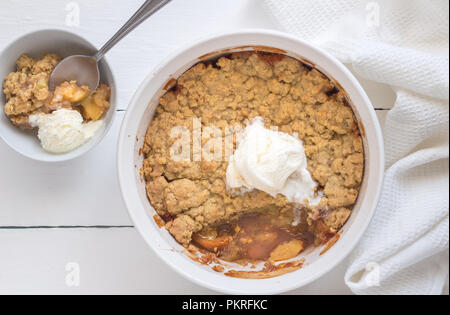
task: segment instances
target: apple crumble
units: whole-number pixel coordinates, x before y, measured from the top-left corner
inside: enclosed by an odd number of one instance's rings
[[[62,57],[56,54],[46,54],[40,59],[36,59],[32,58],[27,55],[22,55],[16,62],[17,70],[8,74],[3,83],[3,92],[6,97],[6,103],[4,109],[6,115],[14,125],[22,129],[32,129],[37,128],[30,123],[29,116],[36,114],[49,114],[55,111],[63,108],[76,110],[80,112],[85,122],[99,120],[103,114],[109,107],[110,88],[106,85],[100,84],[96,91],[91,92],[87,86],[78,86],[76,81],[65,82],[55,88],[54,92],[49,90],[48,82],[51,73],[55,66],[61,61]]]
[[[323,244],[336,234],[348,219],[358,196],[364,171],[364,155],[361,135],[356,118],[347,101],[345,92],[318,70],[296,59],[280,54],[257,52],[242,52],[231,54],[210,62],[199,63],[179,77],[175,85],[162,96],[154,117],[147,131],[142,151],[144,155],[143,172],[149,201],[163,220],[167,229],[179,243],[186,247],[195,246],[206,250],[227,261],[280,261],[295,257],[306,248]],[[259,189],[238,193],[227,188],[226,180],[229,157],[237,146],[238,139],[235,133],[230,132],[229,126],[245,126],[256,117],[262,117],[265,126],[298,138],[303,145],[307,163],[307,169],[317,184],[315,195],[322,197],[317,205],[291,201],[281,194],[273,196]],[[190,148],[186,159],[174,159],[171,155],[174,145],[182,136],[180,131],[187,131]],[[232,142],[233,150],[219,150],[220,159],[211,159],[204,157],[217,149],[207,146],[210,140],[218,137]],[[195,135],[201,133],[200,143],[195,143]],[[219,134],[213,132],[210,125],[219,128]]]

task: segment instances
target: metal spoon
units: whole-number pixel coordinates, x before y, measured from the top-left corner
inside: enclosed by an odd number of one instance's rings
[[[50,89],[54,90],[57,86],[66,81],[76,80],[79,85],[85,85],[89,87],[91,91],[95,91],[98,86],[100,78],[98,63],[104,55],[107,52],[118,42],[145,20],[171,1],[172,0],[147,0],[110,40],[93,56],[75,55],[64,58],[53,70],[50,77],[49,84]]]

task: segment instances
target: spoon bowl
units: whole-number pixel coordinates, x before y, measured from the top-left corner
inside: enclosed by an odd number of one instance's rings
[[[97,61],[93,56],[78,55],[74,55],[63,59],[53,70],[50,77],[49,84],[50,89],[53,90],[59,85],[66,81],[75,80],[79,86],[88,86],[91,91],[95,91],[97,89],[100,79],[100,75]]]

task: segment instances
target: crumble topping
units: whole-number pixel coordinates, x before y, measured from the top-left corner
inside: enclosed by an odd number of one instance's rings
[[[102,84],[92,93],[87,86],[79,86],[76,81],[65,82],[58,86],[53,93],[49,89],[48,82],[52,71],[55,67],[63,58],[56,54],[46,54],[40,59],[36,59],[32,58],[27,55],[22,55],[16,62],[16,71],[8,74],[5,79],[3,85],[3,92],[7,99],[4,109],[6,115],[14,125],[21,129],[32,129],[37,128],[29,122],[29,116],[40,113],[45,114],[49,114],[59,109],[74,109],[80,111],[83,117],[84,121],[97,121],[109,107],[110,89],[107,85]]]
[[[361,136],[353,111],[347,102],[345,93],[320,72],[291,57],[272,53],[242,52],[232,54],[211,63],[199,63],[179,77],[175,87],[162,96],[154,118],[148,128],[143,147],[144,158],[143,169],[147,192],[151,204],[166,222],[166,227],[179,243],[187,247],[194,237],[195,243],[231,261],[240,258],[284,260],[295,256],[310,244],[322,244],[335,234],[348,219],[358,195],[364,170],[364,156]],[[227,127],[236,125],[245,126],[247,122],[256,117],[263,117],[267,129],[274,125],[282,132],[297,136],[303,143],[307,159],[308,170],[324,195],[318,206],[309,208],[301,207],[300,223],[292,230],[292,225],[298,205],[291,203],[282,195],[274,197],[258,190],[238,195],[229,194],[225,186],[226,171],[228,164],[225,149],[218,153],[222,155],[221,161],[195,160],[194,156],[204,156],[205,152],[197,151],[191,142],[190,161],[177,161],[170,157],[170,149],[178,139],[170,133],[175,126],[182,126],[193,135],[199,128],[194,126],[193,118],[201,120],[200,130],[206,131],[208,126],[218,126],[224,139],[231,136],[234,149],[237,140]],[[262,236],[270,237],[269,233],[278,233],[278,242],[272,243],[270,251],[253,255],[249,254],[251,247],[246,247],[246,254],[239,250]],[[251,213],[255,213],[263,216],[252,223],[270,222],[278,231],[263,228],[249,232],[249,223],[246,232],[241,219]],[[296,233],[303,233],[301,239],[281,237],[280,229]],[[202,146],[219,135],[204,133],[201,142]]]

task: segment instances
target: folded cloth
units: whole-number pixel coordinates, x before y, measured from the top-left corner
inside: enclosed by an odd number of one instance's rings
[[[344,281],[355,294],[440,294],[448,277],[449,219],[449,90],[449,2],[445,0],[380,0],[374,1],[352,0],[264,0],[264,6],[279,27],[321,47],[352,67],[355,72],[367,79],[391,85],[397,96],[394,107],[388,112],[384,131],[387,167],[381,196],[374,218],[362,239],[350,256],[350,261]]]

